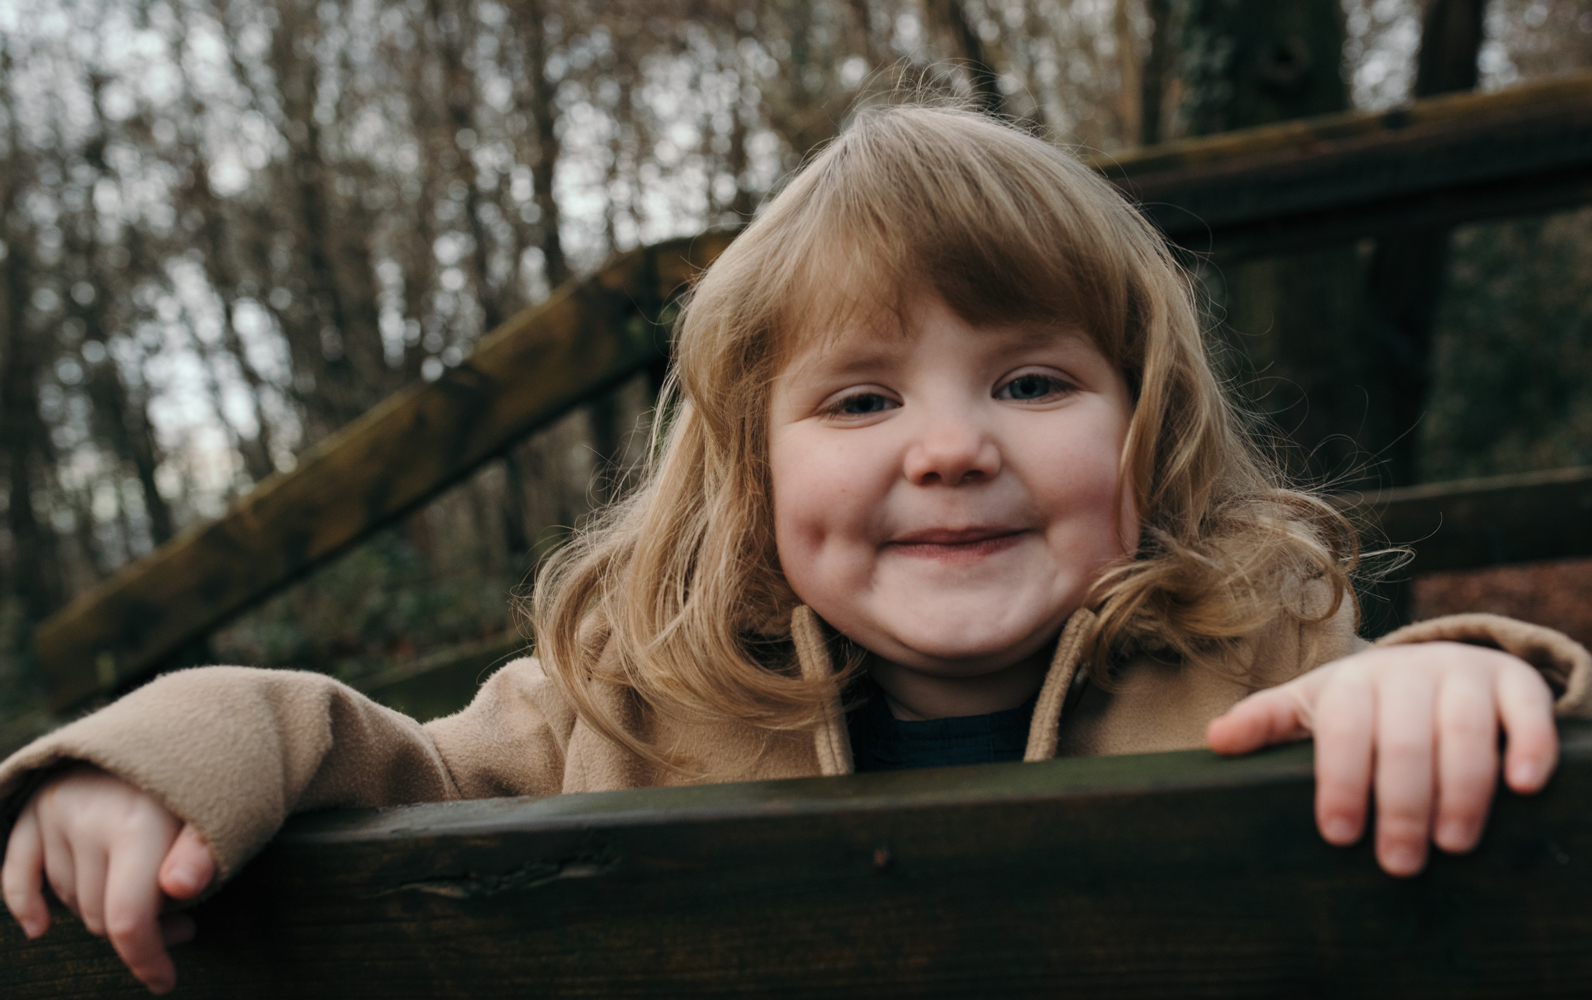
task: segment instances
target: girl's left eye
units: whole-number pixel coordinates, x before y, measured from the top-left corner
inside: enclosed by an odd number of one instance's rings
[[[866,392],[859,392],[843,397],[828,407],[828,412],[837,416],[868,416],[890,409],[896,408],[899,404],[885,396],[878,393]]]
[[[1042,399],[1053,394],[1065,391],[1067,384],[1057,377],[1035,373],[1020,375],[1001,386],[995,393],[995,398],[1021,401]]]

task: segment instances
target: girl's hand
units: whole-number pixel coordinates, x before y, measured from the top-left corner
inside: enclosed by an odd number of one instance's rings
[[[161,917],[162,898],[192,899],[209,884],[215,869],[214,857],[203,838],[149,795],[96,768],[84,765],[68,770],[44,786],[28,801],[11,833],[0,878],[6,905],[30,939],[45,933],[50,914],[41,889],[44,877],[60,901],[95,935],[107,937],[135,977],[157,994],[171,991],[176,981],[175,968],[165,948],[192,939],[194,922],[184,914]]]
[[[1512,790],[1526,795],[1542,789],[1557,763],[1558,744],[1550,689],[1537,671],[1515,656],[1484,647],[1448,641],[1373,648],[1325,665],[1288,683],[1247,697],[1208,726],[1207,741],[1216,752],[1234,756],[1271,744],[1315,736],[1316,819],[1323,838],[1342,847],[1358,841],[1365,822],[1368,789],[1374,778],[1377,811],[1376,852],[1381,868],[1395,876],[1414,876],[1426,864],[1428,838],[1448,853],[1471,851],[1480,838],[1498,776],[1498,725],[1506,732],[1505,779]]]

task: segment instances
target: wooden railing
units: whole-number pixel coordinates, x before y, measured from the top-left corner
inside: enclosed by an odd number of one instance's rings
[[[1467,93],[1431,98],[1386,113],[1346,112],[1170,143],[1095,160],[1095,166],[1137,198],[1157,225],[1181,246],[1226,260],[1280,252],[1428,226],[1550,210],[1592,202],[1592,73],[1483,94]]]
[[[407,807],[301,816],[231,885],[197,910],[198,940],[176,951],[180,996],[248,998],[595,997],[1190,997],[1501,998],[1592,995],[1592,724],[1566,724],[1562,765],[1544,793],[1527,799],[1504,794],[1474,855],[1434,857],[1424,875],[1401,881],[1380,872],[1366,842],[1347,850],[1328,846],[1314,830],[1310,747],[1301,745],[1230,761],[1192,752]],[[146,997],[106,944],[59,914],[56,928],[34,943],[0,920],[0,979],[7,999]]]
[[[1391,489],[1378,494],[1343,496],[1340,501],[1348,508],[1363,506],[1388,540],[1411,546],[1415,555],[1407,571],[1425,573],[1592,555],[1592,467],[1572,468]]]

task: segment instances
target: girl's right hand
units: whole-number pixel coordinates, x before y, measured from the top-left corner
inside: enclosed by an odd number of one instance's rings
[[[192,940],[193,920],[184,914],[160,915],[165,896],[179,901],[196,897],[210,883],[216,869],[213,854],[202,836],[146,793],[95,767],[79,764],[50,781],[29,799],[10,835],[0,882],[6,904],[29,938],[37,938],[49,928],[49,911],[41,888],[45,879],[61,902],[95,935],[107,937],[131,972],[155,994],[169,992],[176,983],[176,971],[165,947]]]

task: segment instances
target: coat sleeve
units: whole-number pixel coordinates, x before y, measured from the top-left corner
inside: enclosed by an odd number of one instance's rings
[[[1454,641],[1486,646],[1513,654],[1538,669],[1554,693],[1556,714],[1561,717],[1592,718],[1592,656],[1587,649],[1565,635],[1552,629],[1493,614],[1469,613],[1441,617],[1415,623],[1396,630],[1378,640],[1376,646],[1436,641]]]
[[[291,813],[325,807],[367,807],[501,795],[558,793],[572,716],[562,710],[535,660],[521,659],[499,669],[462,713],[424,726],[323,675],[310,672],[229,667],[200,668],[167,674],[103,709],[41,738],[0,763],[0,798],[15,812],[46,770],[63,761],[87,761],[152,794],[178,816],[194,825],[213,846],[222,878],[228,877],[264,845]]]

